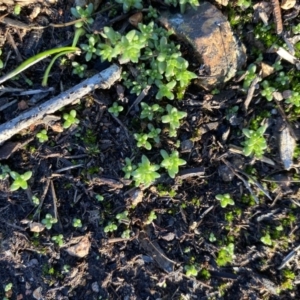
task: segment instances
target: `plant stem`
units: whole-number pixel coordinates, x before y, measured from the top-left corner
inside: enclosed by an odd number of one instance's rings
[[[85,34],[85,30],[82,28],[77,28],[75,31],[73,40],[72,45],[72,47],[76,47],[77,44],[80,37],[81,36]]]
[[[52,67],[57,58],[61,56],[75,51],[71,50],[67,50],[69,51],[64,51],[59,53],[53,57],[46,70],[45,71],[43,78],[42,85],[44,87],[46,87],[48,82],[49,74]]]
[[[80,50],[79,48],[75,47],[59,47],[61,48],[56,48],[45,51],[38,54],[26,60],[17,67],[16,69],[5,75],[0,78],[0,84],[6,81],[20,73],[40,61],[49,56],[60,52],[69,51],[74,51]]]

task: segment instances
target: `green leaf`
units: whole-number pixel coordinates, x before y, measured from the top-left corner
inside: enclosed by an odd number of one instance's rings
[[[263,135],[265,132],[267,128],[267,125],[263,125],[265,126],[261,126],[257,131],[258,134]]]
[[[13,183],[10,187],[10,191],[15,191],[19,189],[20,187],[18,183],[17,182],[13,182]]]
[[[164,115],[166,116],[162,116],[162,123],[170,123],[171,119],[170,115]]]
[[[15,179],[20,176],[17,172],[13,171],[12,172],[11,170],[10,175],[13,179]]]
[[[32,175],[32,171],[29,171],[25,172],[22,176],[23,180],[27,181],[28,180],[30,179]]]
[[[20,181],[19,185],[20,185],[21,188],[25,190],[26,188],[27,190],[28,185],[26,181]]]
[[[160,153],[164,159],[167,159],[169,157],[168,153],[164,150],[161,150]]]
[[[245,128],[243,129],[242,130],[243,134],[247,137],[250,138],[251,134],[250,130]]]

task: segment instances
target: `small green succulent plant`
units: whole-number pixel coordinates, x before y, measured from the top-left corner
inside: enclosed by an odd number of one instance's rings
[[[137,168],[136,167],[135,165],[132,165],[132,163],[131,159],[127,158],[125,158],[125,165],[122,169],[122,170],[125,174],[124,178],[127,179],[129,179],[132,175],[133,171]]]
[[[191,277],[191,276],[196,277],[198,274],[198,272],[195,266],[193,265],[187,265],[184,267],[186,274],[186,276]]]
[[[182,111],[178,111],[178,109],[177,108],[172,106],[169,104],[168,103],[166,107],[167,110],[167,114],[163,116],[162,117],[162,123],[168,123],[170,127],[169,134],[170,137],[176,137],[177,135],[177,130],[180,126],[180,120],[187,116],[187,113]]]
[[[124,107],[120,105],[116,102],[114,102],[112,106],[107,110],[114,115],[116,117],[118,117],[120,112],[122,112],[124,109]]]
[[[254,64],[250,64],[248,67],[244,80],[243,85],[243,87],[246,91],[249,88],[252,82],[255,78],[257,76],[256,74],[257,66]]]
[[[169,5],[172,5],[176,7],[179,3],[180,9],[181,14],[184,14],[186,9],[187,4],[188,4],[194,9],[196,9],[199,5],[199,1],[197,0],[164,0],[165,3]]]
[[[145,133],[141,133],[141,134],[136,133],[135,132],[134,137],[137,141],[137,147],[143,147],[148,150],[151,150],[152,149],[152,145],[151,144],[148,140],[149,139],[149,135]]]
[[[122,4],[124,13],[127,13],[129,10],[134,8],[140,10],[144,7],[143,6],[142,0],[115,0],[116,3]]]
[[[58,220],[55,218],[51,216],[53,215],[49,214],[46,214],[45,218],[43,219],[42,220],[42,225],[43,223],[48,230],[50,230],[51,229],[53,224],[57,223]]]
[[[243,133],[246,137],[244,144],[243,153],[247,156],[253,155],[258,158],[261,158],[263,154],[265,149],[267,149],[267,144],[266,140],[263,136],[267,128],[266,124],[257,129],[256,131],[248,129],[242,129]]]
[[[261,85],[262,85],[263,89],[261,91],[261,95],[263,96],[269,101],[273,100],[273,93],[277,90],[274,87],[270,86],[269,82],[265,80],[266,81],[263,81]]]
[[[234,257],[234,244],[232,243],[230,243],[226,246],[222,247],[218,253],[218,258],[217,256],[216,263],[221,267],[226,266],[227,264],[231,263]]]
[[[182,159],[179,158],[179,152],[175,150],[172,151],[170,155],[164,150],[161,150],[160,152],[163,158],[163,161],[161,162],[161,166],[165,168],[171,178],[175,178],[175,176],[178,172],[179,170],[179,166],[185,165],[186,163],[186,161]]]
[[[46,141],[48,141],[49,137],[48,139],[47,131],[45,129],[41,130],[38,134],[37,132],[36,138],[37,137],[40,143],[42,143]]]
[[[75,61],[73,62],[72,63],[73,70],[72,73],[79,76],[81,78],[83,78],[85,74],[87,67],[87,65],[83,64],[79,64],[79,63]]]
[[[77,112],[75,110],[71,110],[70,113],[65,113],[63,114],[63,118],[65,121],[63,125],[64,128],[66,129],[70,127],[71,125],[75,124],[79,124],[79,122],[80,122],[78,118],[76,118]]]
[[[104,227],[104,232],[106,233],[116,231],[118,227],[115,223],[111,222],[108,222],[107,226]]]
[[[76,22],[75,26],[76,28],[80,28],[84,26],[86,24],[92,24],[94,21],[92,17],[91,18],[93,11],[93,5],[91,2],[85,9],[79,6],[73,7],[71,8],[71,12],[73,16],[79,19],[83,19],[83,20]]]
[[[74,218],[72,223],[73,227],[77,228],[81,228],[82,227],[82,223],[81,219],[75,218]]]
[[[291,104],[296,107],[300,107],[300,93],[298,92],[292,91],[290,97],[284,101],[288,104]]]
[[[222,208],[226,208],[228,204],[229,205],[234,205],[235,203],[233,199],[231,198],[230,194],[219,194],[214,197],[221,202],[220,203],[220,204]]]
[[[156,215],[154,210],[152,210],[149,215],[145,223],[145,224],[149,224],[148,225],[152,223],[156,218],[157,220],[157,215]]]
[[[4,180],[8,178],[9,176],[9,172],[10,174],[11,170],[8,165],[1,165],[0,163],[0,168],[1,172],[0,176],[0,180]]]
[[[266,232],[266,234],[260,238],[260,241],[264,244],[270,246],[272,246],[273,243],[269,232]]]
[[[161,166],[155,164],[151,164],[147,156],[143,155],[142,158],[141,162],[139,163],[137,168],[132,174],[136,186],[138,186],[142,183],[145,187],[149,187],[154,181],[156,179],[160,177],[160,175],[157,171],[160,167]]]
[[[64,242],[63,239],[63,235],[61,234],[57,235],[56,235],[51,238],[51,240],[55,242],[59,247],[63,246]]]
[[[30,171],[25,172],[24,174],[20,174],[14,171],[12,171],[11,170],[10,175],[14,180],[14,181],[10,187],[11,192],[12,191],[15,191],[19,189],[19,188],[26,189],[28,188],[28,184],[27,181],[31,178],[32,174],[32,172]]]
[[[129,212],[127,211],[123,211],[123,212],[116,215],[116,218],[120,224],[121,223],[128,224],[130,220],[129,220],[128,216]]]
[[[163,113],[164,109],[158,104],[154,104],[151,106],[150,106],[146,103],[145,102],[141,102],[142,111],[140,116],[142,120],[143,119],[146,118],[151,121],[152,121],[155,114],[158,113]]]

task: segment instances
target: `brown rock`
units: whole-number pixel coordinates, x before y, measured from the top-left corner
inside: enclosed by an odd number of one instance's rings
[[[67,251],[69,255],[80,258],[87,256],[89,252],[91,245],[91,243],[88,236],[84,236],[82,237],[77,237],[76,240],[77,243],[74,245],[67,248],[66,251]]]
[[[159,20],[162,25],[169,29],[174,31],[176,36],[192,46],[195,56],[199,62],[199,68],[202,67],[206,72],[197,80],[199,85],[208,90],[218,87],[222,87],[223,83],[234,77],[237,71],[245,64],[246,60],[245,48],[242,44],[238,42],[232,31],[229,23],[223,14],[214,6],[207,2],[203,2],[196,10],[192,9],[187,10],[184,15],[167,13],[161,16]]]

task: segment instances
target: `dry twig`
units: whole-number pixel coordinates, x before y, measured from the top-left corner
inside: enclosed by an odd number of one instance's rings
[[[0,125],[0,144],[7,140],[20,131],[30,126],[47,115],[55,112],[61,108],[72,103],[76,100],[81,98],[92,91],[98,88],[107,89],[111,87],[120,77],[121,73],[121,69],[116,65],[112,65],[112,66],[108,68],[100,73],[95,75],[92,77],[85,80],[79,84],[55,97],[36,107],[22,114],[8,122]]]
[[[276,31],[279,36],[282,33],[283,29],[283,25],[282,21],[281,10],[279,0],[271,0],[271,1],[273,8],[273,14],[276,27]]]

